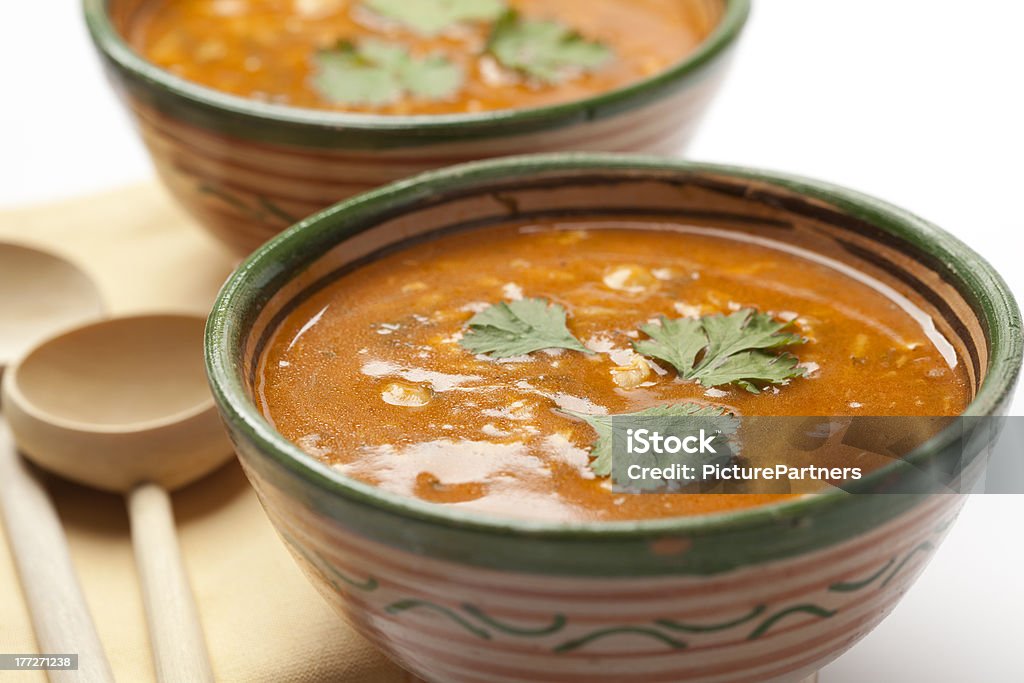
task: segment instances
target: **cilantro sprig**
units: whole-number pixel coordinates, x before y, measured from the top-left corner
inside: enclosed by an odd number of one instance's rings
[[[442,55],[432,55],[422,58],[413,57],[404,46],[379,40],[368,40],[357,44],[347,41],[341,42],[332,49],[319,51],[316,55],[317,72],[314,77],[314,85],[324,97],[335,103],[350,105],[380,106],[394,103],[407,95],[434,100],[443,99],[452,95],[461,87],[464,77],[462,70]]]
[[[799,335],[783,332],[786,323],[777,322],[770,315],[747,308],[728,315],[715,315],[671,320],[663,317],[659,321],[640,328],[650,339],[632,343],[638,353],[669,363],[683,379],[694,380],[706,387],[735,384],[753,393],[759,393],[758,385],[784,383],[787,379],[802,377],[806,374],[796,357],[789,353],[773,354],[766,350],[804,343]]]
[[[612,57],[612,50],[602,43],[589,40],[578,32],[555,20],[537,20],[527,19],[514,10],[507,10],[494,24],[486,49],[503,66],[545,83],[552,84],[562,82],[579,74],[600,67]]]
[[[613,419],[627,417],[721,417],[730,413],[722,407],[689,402],[657,406],[633,413],[613,415],[592,415],[560,408],[560,412],[584,421],[593,428],[597,436],[591,451],[590,467],[596,476],[610,476],[612,471],[613,435]]]
[[[457,24],[476,21],[492,21],[500,17],[506,8],[504,0],[365,0],[365,6],[377,14],[388,19],[407,26],[424,35],[435,35]]]
[[[473,316],[467,323],[468,331],[459,342],[463,347],[475,354],[484,354],[494,358],[505,358],[522,355],[543,349],[563,348],[592,354],[568,329],[566,324],[567,314],[564,307],[541,298],[527,298],[519,300],[492,305]]]

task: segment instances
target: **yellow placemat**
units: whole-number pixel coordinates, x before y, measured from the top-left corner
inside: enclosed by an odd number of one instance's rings
[[[386,683],[406,681],[407,677],[339,619],[308,584],[276,536],[235,461],[212,476],[173,495],[182,551],[196,596],[217,679],[228,682],[297,682],[330,681]],[[112,314],[168,310],[206,312],[236,259],[192,223],[156,185],[145,185],[52,205],[0,212],[0,240],[44,247],[78,264],[98,282]],[[155,681],[123,499],[53,479],[48,483],[65,526],[80,579],[117,680],[133,683]],[[33,653],[38,651],[8,546],[0,526],[0,653]],[[3,681],[46,681],[43,672],[0,672]]]

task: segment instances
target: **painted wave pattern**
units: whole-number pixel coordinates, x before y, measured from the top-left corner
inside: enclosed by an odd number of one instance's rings
[[[522,595],[509,595],[486,573],[379,546],[292,508],[286,518],[271,515],[282,536],[321,591],[366,636],[423,678],[455,682],[536,680],[599,683],[631,675],[635,681],[755,681],[806,675],[846,650],[885,617],[921,570],[957,513],[957,506],[944,500],[923,504],[867,535],[812,554],[783,561],[771,570],[780,576],[799,576],[799,582],[784,587],[780,596],[756,589],[734,576],[680,577],[680,589],[667,588],[665,601],[619,591],[620,580],[579,579],[596,594],[592,606],[580,594],[563,600],[556,583],[566,580],[548,577],[548,584],[523,582]],[[551,584],[546,594],[538,587]]]
[[[806,615],[825,620],[839,611],[806,602],[770,611],[766,605],[760,603],[742,616],[717,623],[696,623],[667,618],[656,619],[649,625],[624,625],[596,630],[554,646],[552,652],[570,652],[606,638],[624,634],[648,636],[673,649],[687,648],[687,641],[671,637],[671,633],[702,634],[737,629],[743,625],[754,626],[745,639],[754,641],[766,634],[777,623],[794,615]],[[490,616],[481,608],[464,602],[456,610],[427,600],[405,598],[387,604],[383,611],[392,615],[418,610],[442,616],[469,633],[485,640],[491,640],[498,634],[520,637],[535,637],[548,636],[562,631],[569,622],[564,614],[553,614],[550,624],[539,627],[525,627],[508,624]],[[862,580],[835,583],[829,586],[828,591],[848,593],[861,591],[877,583],[879,588],[883,588],[900,573],[902,569],[919,555],[929,555],[936,547],[932,541],[924,541],[915,546],[901,558],[893,557],[867,578]],[[346,593],[350,590],[376,591],[380,586],[376,578],[355,579],[332,567],[321,556],[307,554],[294,539],[286,536],[287,543],[316,569],[318,573],[340,593]]]

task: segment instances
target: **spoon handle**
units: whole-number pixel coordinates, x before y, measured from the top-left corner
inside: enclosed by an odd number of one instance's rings
[[[158,680],[162,683],[212,683],[214,679],[197,609],[183,564],[176,534],[170,497],[163,488],[153,484],[142,484],[128,494],[128,504],[134,550],[139,571]]]
[[[0,508],[32,621],[38,646],[43,654],[79,654],[79,667],[77,671],[54,670],[49,672],[50,683],[78,681],[113,683],[113,675],[80,587],[69,553],[66,537],[51,499],[37,476],[17,453],[6,424],[0,418]]]

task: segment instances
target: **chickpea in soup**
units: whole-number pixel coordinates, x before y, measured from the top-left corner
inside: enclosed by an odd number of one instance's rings
[[[276,329],[260,359],[254,392],[264,414],[286,438],[342,472],[390,491],[436,503],[495,514],[571,521],[640,519],[709,513],[779,501],[787,496],[774,494],[627,495],[614,493],[590,457],[596,433],[581,415],[627,414],[654,407],[690,402],[748,415],[956,415],[970,399],[967,375],[935,330],[877,289],[829,266],[768,245],[691,228],[640,221],[629,224],[598,219],[577,224],[510,225],[446,236],[399,250],[343,276],[303,302]],[[665,333],[724,319],[724,315],[787,337],[779,347],[755,352],[777,356],[759,372],[744,370],[730,378],[720,365],[716,378],[676,367],[660,342],[672,343]],[[540,339],[494,333],[517,315],[552,322]]]
[[[534,107],[586,98],[649,77],[684,59],[711,32],[717,19],[710,3],[694,0],[148,0],[129,26],[128,40],[147,60],[190,81],[238,96],[290,106],[398,115],[441,114]]]

